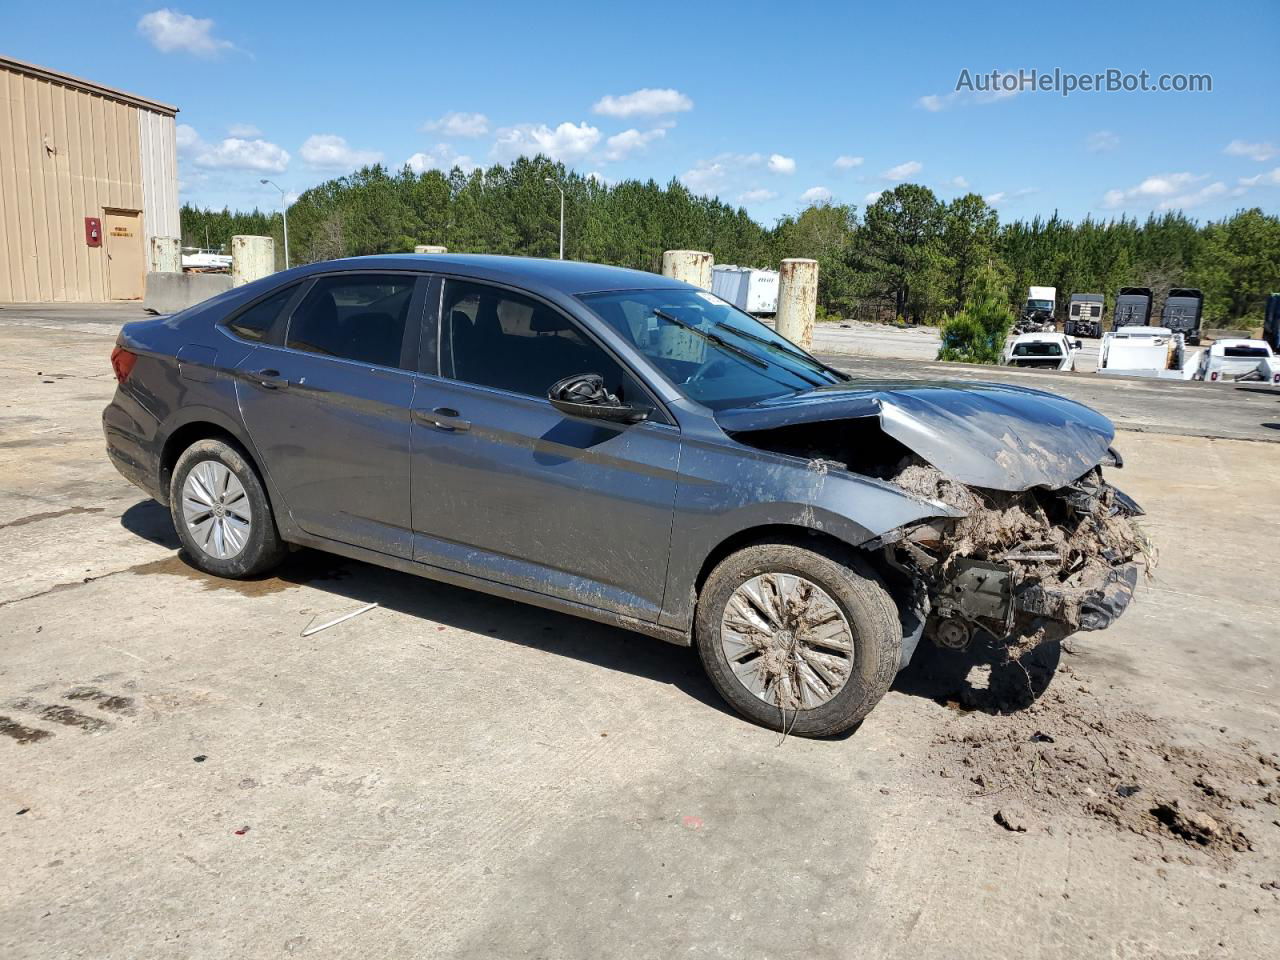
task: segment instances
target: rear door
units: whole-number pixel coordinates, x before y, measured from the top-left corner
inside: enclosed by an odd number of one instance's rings
[[[407,559],[413,553],[410,514],[410,409],[414,389],[420,317],[428,280],[415,273],[369,272],[333,274],[307,282],[294,296],[276,326],[237,367],[237,394],[246,428],[294,522],[308,533]],[[227,325],[236,333],[235,317]]]
[[[445,281],[437,352],[441,376],[420,377],[413,407],[413,483],[414,559],[645,620],[657,620],[663,601],[680,446],[680,433],[659,409],[653,421],[627,425],[569,417],[557,411],[545,397],[551,384],[572,374],[599,373],[624,402],[654,403],[638,381],[569,317],[545,303],[504,288],[460,280]]]

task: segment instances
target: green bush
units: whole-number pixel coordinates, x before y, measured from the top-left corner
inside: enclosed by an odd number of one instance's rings
[[[941,344],[937,359],[942,361],[993,364],[999,363],[1014,318],[999,293],[999,283],[993,271],[982,271],[973,284],[969,299],[964,308],[944,321],[940,326]]]

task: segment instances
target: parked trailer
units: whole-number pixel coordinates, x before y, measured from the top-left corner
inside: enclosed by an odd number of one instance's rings
[[[731,265],[715,265],[713,269],[712,292],[745,312],[755,315],[774,315],[777,311],[779,284],[779,275],[777,271]]]
[[[1200,368],[1202,351],[1186,351],[1184,336],[1165,328],[1134,324],[1130,324],[1117,330],[1104,334],[1101,341],[1097,372],[1101,374],[1179,380],[1193,380]]]
[[[1162,325],[1176,333],[1181,333],[1188,344],[1199,345],[1204,296],[1201,290],[1194,288],[1174,288],[1170,292],[1165,302],[1162,313]]]
[[[1127,326],[1149,326],[1152,311],[1153,293],[1150,288],[1134,287],[1122,287],[1117,295],[1113,318],[1113,329],[1118,330]]]
[[[1101,336],[1105,298],[1103,294],[1085,293],[1083,294],[1071,294],[1068,315],[1063,332],[1069,337],[1075,336],[1096,338]]]

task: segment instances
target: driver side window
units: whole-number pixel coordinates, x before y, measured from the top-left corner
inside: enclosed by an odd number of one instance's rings
[[[441,373],[459,381],[544,399],[551,385],[571,375],[594,373],[602,375],[606,388],[624,402],[644,400],[641,389],[624,369],[565,315],[537,301],[516,293],[479,283],[449,280],[445,286],[442,314]]]

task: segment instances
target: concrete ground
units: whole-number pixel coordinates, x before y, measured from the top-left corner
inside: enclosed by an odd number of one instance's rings
[[[1275,956],[1280,941],[1280,808],[1240,811],[1255,850],[1219,861],[1170,838],[1159,842],[1074,815],[1015,834],[992,823],[1002,798],[962,778],[940,778],[931,757],[939,739],[1006,728],[1017,718],[955,711],[910,683],[899,684],[855,734],[831,742],[788,739],[745,723],[722,706],[689,651],[601,626],[311,552],[295,554],[277,577],[242,583],[208,579],[183,563],[166,513],[116,475],[103,454],[99,415],[115,387],[107,359],[122,311],[1,309],[0,321],[0,661],[0,851],[0,955],[16,958],[91,957],[843,957],[949,958],[976,951],[1034,958]],[[1115,707],[1150,712],[1176,741],[1207,749],[1228,739],[1263,755],[1280,749],[1275,630],[1280,602],[1273,547],[1280,538],[1280,444],[1215,438],[1255,430],[1254,398],[1217,405],[1205,437],[1122,430],[1118,440],[1128,464],[1115,480],[1148,508],[1147,529],[1162,553],[1156,578],[1113,629],[1079,637],[1052,689],[1086,687]],[[305,639],[302,629],[374,601],[379,608]],[[1162,417],[1160,396],[1137,391],[1135,416]],[[1099,396],[1126,407],[1120,386],[1098,385]],[[1197,384],[1194,404],[1217,400]]]

